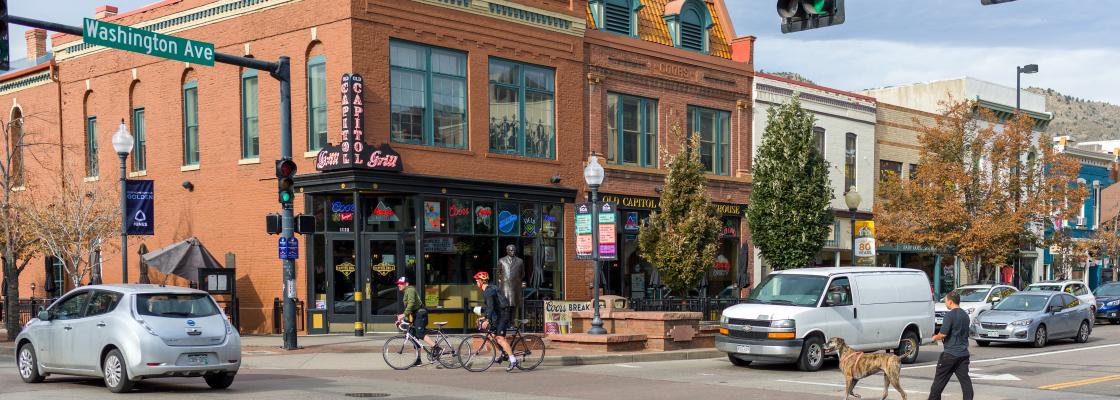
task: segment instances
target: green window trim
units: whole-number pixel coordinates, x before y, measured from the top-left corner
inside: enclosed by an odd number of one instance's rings
[[[645,6],[640,0],[592,0],[591,5],[593,17],[599,30],[607,32],[626,36],[637,37],[638,27],[638,11]]]
[[[674,47],[700,52],[705,54],[709,54],[710,30],[714,25],[708,8],[702,0],[686,0],[685,5],[680,9],[679,14],[672,14],[663,16],[670,34]]]
[[[460,51],[394,39],[390,41],[390,136],[392,142],[456,149],[469,149],[469,120],[466,70],[467,54]],[[409,117],[407,113],[397,111],[399,107],[407,107],[401,99],[404,95],[393,95],[406,75],[422,75],[421,85],[423,107],[420,119],[420,138],[414,138],[414,132],[406,132],[404,126],[412,126],[403,119]],[[393,48],[422,51],[422,66],[410,66],[403,62],[395,62],[392,58]],[[454,60],[453,71],[440,71],[449,65],[436,65],[433,61],[433,54]],[[459,112],[454,111],[454,100],[458,100]],[[460,96],[450,95],[445,91],[459,92]],[[450,135],[439,134],[445,129],[451,131]],[[453,132],[457,124],[459,132]],[[444,121],[444,117],[451,117],[448,121]],[[407,88],[398,88],[403,92]],[[455,125],[455,118],[460,121]],[[435,93],[442,90],[446,93]]]
[[[132,157],[132,169],[137,172],[142,171],[146,171],[147,162],[146,153],[147,142],[146,137],[146,128],[145,109],[142,107],[135,107],[132,112],[132,132],[135,142]]]
[[[328,131],[326,117],[326,66],[325,56],[320,55],[309,58],[307,62],[307,142],[309,151],[316,151],[322,149],[327,143]],[[321,77],[320,83],[315,81]]]
[[[200,158],[199,149],[199,133],[197,81],[193,80],[184,84],[183,89],[183,166],[194,166],[199,165]]]
[[[96,132],[97,116],[86,116],[86,147],[86,177],[95,177],[99,176],[99,165],[97,156],[98,152],[98,146]]]
[[[255,159],[259,157],[259,84],[256,70],[247,68],[241,76],[241,159]]]
[[[688,125],[692,133],[700,133],[701,139],[701,157],[703,162],[704,155],[703,151],[705,146],[709,144],[712,148],[710,166],[706,165],[706,172],[718,175],[730,175],[730,116],[731,112],[695,106],[688,106]],[[703,131],[704,119],[710,119],[712,130],[709,140],[705,140]]]
[[[608,119],[608,144],[607,161],[612,164],[636,166],[654,168],[658,167],[658,155],[657,150],[658,142],[657,112],[658,100],[616,93],[608,93]],[[627,103],[636,104],[637,116],[634,120],[637,126],[632,129],[627,129],[626,123],[627,119],[625,114],[627,107]],[[628,160],[627,153],[630,147],[637,147],[633,160]],[[627,138],[627,133],[636,136],[637,143],[627,143],[632,141]]]
[[[555,72],[553,68],[492,57],[489,61],[490,74],[489,83],[490,110],[489,149],[491,153],[518,155],[527,157],[555,159],[556,148],[555,103]],[[504,129],[495,125],[499,123],[495,115],[495,108],[503,107],[501,103],[495,103],[494,93],[498,90],[516,93],[517,113],[514,120],[506,120],[506,114],[500,124]],[[544,135],[532,143],[527,139],[532,117],[526,117],[530,94],[542,100],[547,97],[549,108],[543,117],[538,116],[536,136]],[[513,71],[513,83],[494,81],[494,68],[502,65],[509,67],[509,71]],[[529,88],[529,80],[525,79],[530,72],[544,78],[536,84],[545,86],[542,88]],[[509,135],[503,134],[502,130],[511,128],[515,131],[505,133],[514,135],[514,146],[501,146],[497,139],[506,140]],[[544,130],[546,117],[548,129]]]

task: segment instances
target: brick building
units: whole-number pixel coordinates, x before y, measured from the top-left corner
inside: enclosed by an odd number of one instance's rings
[[[586,115],[602,106],[590,101],[589,78],[589,2],[545,0],[413,0],[409,1],[269,0],[168,0],[120,15],[110,6],[98,10],[98,19],[215,44],[216,51],[268,60],[291,56],[293,153],[299,169],[296,211],[317,216],[316,233],[300,237],[296,296],[304,305],[302,329],[319,332],[388,329],[396,311],[395,277],[403,275],[418,283],[435,318],[463,327],[467,308],[480,296],[469,280],[476,270],[491,270],[510,244],[526,264],[527,293],[550,298],[587,299],[590,263],[575,261],[571,239],[571,203],[583,197],[582,169],[589,150]],[[155,235],[129,239],[132,252],[140,242],[152,250],[195,236],[220,260],[231,252],[236,262],[243,331],[271,331],[274,299],[281,296],[281,265],[275,254],[275,238],[266,234],[262,215],[277,211],[273,161],[279,157],[279,83],[266,73],[222,64],[206,67],[84,44],[78,36],[53,35],[50,55],[36,66],[0,77],[0,100],[22,105],[22,114],[42,113],[51,117],[34,128],[55,141],[35,152],[52,168],[28,166],[27,170],[58,171],[63,164],[89,184],[116,185],[117,159],[109,140],[122,118],[138,142],[128,166],[129,177],[156,181]],[[658,66],[670,76],[653,79],[678,86],[651,86],[683,97],[664,100],[683,114],[688,103],[737,113],[736,100],[747,99],[750,73],[749,63],[730,61],[732,31],[715,22],[701,30],[701,52],[635,43],[648,56],[668,52]],[[345,73],[364,78],[364,154],[394,155],[397,169],[380,165],[338,169],[322,161],[343,142],[343,98],[337,90]],[[714,181],[721,197],[745,195],[749,156],[734,158]],[[22,295],[36,282],[40,297],[59,295],[65,282],[44,293],[50,259],[21,275]],[[701,3],[709,18],[727,20],[721,2],[680,1],[690,13]],[[105,249],[104,281],[120,282],[119,255]],[[606,186],[616,193],[631,193],[615,170],[610,167]],[[728,86],[715,93],[690,90],[693,101],[675,92],[681,86]],[[673,75],[691,68],[707,68],[691,81]],[[49,81],[17,85],[44,70]],[[138,256],[129,257],[132,282],[139,274]],[[51,189],[30,179],[27,192]],[[651,191],[655,184],[641,177],[634,184]],[[749,128],[734,133],[749,138]]]

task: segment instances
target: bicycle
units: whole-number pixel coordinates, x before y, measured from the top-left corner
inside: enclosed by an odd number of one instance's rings
[[[509,359],[508,354],[496,342],[492,333],[481,333],[471,335],[463,339],[458,348],[459,363],[466,369],[473,372],[483,372],[492,366],[496,361],[500,363]],[[511,327],[506,330],[506,337],[515,356],[518,360],[517,368],[524,371],[531,371],[542,363],[545,355],[545,343],[540,336],[523,334],[520,327]],[[520,324],[525,324],[529,320],[520,320]],[[502,353],[499,358],[498,352]]]
[[[447,322],[434,322],[436,328],[428,330],[428,335],[434,335],[436,347],[439,347],[441,351],[437,354],[421,340],[412,335],[410,329],[411,323],[401,321],[396,327],[406,334],[394,336],[386,340],[382,351],[383,357],[387,365],[396,370],[406,370],[414,366],[422,365],[420,350],[423,349],[428,359],[427,365],[438,363],[445,368],[454,369],[461,367],[461,363],[457,354],[457,346],[452,346],[450,339],[439,328],[447,324]]]

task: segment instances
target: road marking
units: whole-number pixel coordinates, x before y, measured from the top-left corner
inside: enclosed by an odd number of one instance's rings
[[[838,384],[825,383],[819,382],[815,382],[792,380],[776,380],[777,382],[792,383],[812,385],[835,387],[844,388],[846,385]],[[874,390],[880,390],[883,388],[877,387],[861,386],[857,385],[856,387],[861,389]],[[914,393],[929,394],[929,392],[921,391],[917,391],[907,390],[907,393]]]
[[[627,364],[617,364],[615,365],[619,367],[630,368],[641,368],[640,366]]]
[[[1080,380],[1049,385],[1039,387],[1039,389],[1050,390],[1059,390],[1068,388],[1112,381],[1116,380],[1120,380],[1120,375],[1108,375],[1110,376],[1105,376]]]
[[[984,374],[974,373],[970,371],[969,376],[974,379],[981,380],[987,380],[1010,381],[1020,381],[1021,379],[1011,374],[990,375]]]
[[[1021,355],[988,359],[974,360],[970,360],[971,364],[999,361],[1037,357],[1065,353],[1108,348],[1120,346],[1120,343],[1095,346],[1046,352]],[[934,368],[938,364],[934,363],[933,364],[921,365],[917,366],[903,367],[902,370],[907,370],[925,368]]]

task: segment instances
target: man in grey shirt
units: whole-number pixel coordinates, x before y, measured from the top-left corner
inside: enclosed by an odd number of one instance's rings
[[[949,312],[945,315],[940,332],[933,336],[934,341],[943,341],[944,349],[938,361],[934,379],[928,400],[941,400],[941,395],[951,376],[955,375],[960,383],[964,400],[972,400],[974,395],[971,381],[968,373],[969,361],[968,342],[970,319],[968,313],[959,308],[960,295],[955,290],[946,295],[944,300]]]

